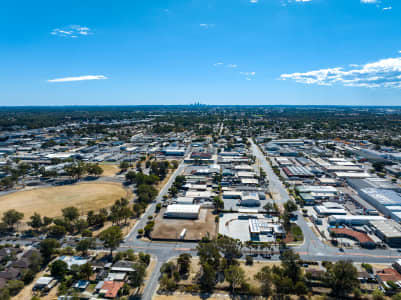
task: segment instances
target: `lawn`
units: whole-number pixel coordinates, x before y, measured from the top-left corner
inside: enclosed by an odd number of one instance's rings
[[[44,216],[55,217],[61,215],[61,209],[70,206],[76,206],[83,215],[90,210],[97,210],[110,206],[118,199],[122,197],[132,199],[132,193],[123,188],[121,184],[106,182],[97,182],[95,183],[80,183],[71,185],[43,188],[32,189],[8,194],[0,197],[0,215],[4,212],[10,209],[14,209],[20,212],[24,213],[24,220],[29,220],[29,218],[35,211]]]

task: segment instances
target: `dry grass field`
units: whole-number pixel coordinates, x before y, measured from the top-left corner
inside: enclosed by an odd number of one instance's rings
[[[209,233],[211,237],[215,237],[216,229],[215,217],[212,213],[212,210],[208,209],[201,209],[199,219],[195,220],[177,219],[167,219],[163,218],[163,216],[165,209],[162,209],[158,215],[155,220],[155,226],[151,234],[152,238],[157,239],[176,239],[184,228],[186,228],[187,232],[184,239],[187,240],[199,240],[208,233]]]
[[[102,176],[111,177],[115,176],[116,174],[120,172],[120,169],[118,165],[116,164],[100,164],[99,166],[101,167],[103,171]]]
[[[122,197],[131,198],[132,194],[121,186],[121,184],[108,182],[95,182],[91,183],[81,183],[56,187],[42,188],[16,192],[6,195],[0,197],[0,215],[11,208],[24,213],[24,220],[28,220],[33,213],[37,212],[44,216],[54,217],[61,215],[61,209],[70,206],[76,206],[81,212],[85,213],[90,210],[97,210],[110,206],[118,199]]]

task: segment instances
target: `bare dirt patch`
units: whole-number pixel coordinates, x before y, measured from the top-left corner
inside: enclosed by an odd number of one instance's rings
[[[123,188],[121,184],[108,182],[95,182],[91,183],[83,183],[54,187],[34,189],[12,193],[0,197],[0,215],[11,208],[24,213],[24,220],[28,220],[30,216],[37,212],[45,216],[53,217],[60,216],[62,208],[70,206],[76,206],[83,215],[90,210],[97,210],[110,206],[118,199],[124,197],[128,199],[132,198],[132,193]]]
[[[114,164],[100,164],[99,166],[101,167],[103,171],[102,176],[111,177],[115,176],[116,174],[120,172],[120,169],[118,165]]]
[[[199,240],[208,233],[211,237],[215,237],[216,230],[215,215],[212,214],[212,210],[208,209],[201,209],[199,219],[195,220],[175,219],[167,219],[163,218],[164,210],[161,211],[155,220],[155,225],[154,229],[151,234],[152,238],[157,239],[174,239],[178,238],[183,229],[186,228],[186,234],[184,240]]]

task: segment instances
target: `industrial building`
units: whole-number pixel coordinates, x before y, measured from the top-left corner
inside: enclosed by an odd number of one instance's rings
[[[397,192],[401,192],[401,187],[392,183],[388,180],[383,178],[368,178],[364,179],[347,179],[347,183],[354,189],[359,192],[361,189],[370,188],[380,189],[387,190],[392,190]]]
[[[171,204],[173,205],[168,205],[164,215],[165,218],[171,218],[190,219],[198,219],[200,211],[200,205],[196,205],[176,204]]]
[[[275,237],[285,237],[285,231],[281,224],[277,224],[269,223],[268,220],[263,219],[251,218],[249,220],[248,218],[249,230],[250,234],[253,239],[259,239],[260,235],[267,235],[267,236],[271,235]]]
[[[310,168],[302,166],[287,166],[289,167],[284,167],[283,170],[288,177],[314,177],[315,175],[311,172]]]
[[[401,225],[393,220],[386,220],[384,221],[371,221],[370,224],[373,228],[375,234],[391,247],[401,247]]]
[[[370,223],[372,221],[383,221],[387,220],[384,217],[380,216],[355,215],[333,215],[328,217],[328,223],[331,225],[353,225],[357,226],[366,225]]]
[[[316,212],[318,216],[322,216],[341,215],[346,215],[347,213],[345,209],[340,205],[335,203],[327,202],[322,205],[317,205],[313,207]]]
[[[372,249],[376,247],[376,245],[374,241],[366,234],[361,232],[346,228],[330,228],[329,231],[332,236],[339,237],[344,237],[349,238],[358,242],[361,247]]]
[[[194,198],[186,197],[178,197],[171,202],[174,204],[186,205],[190,205],[194,204]]]
[[[259,194],[255,192],[243,192],[242,195],[241,199],[239,203],[242,206],[252,207],[256,207],[261,205],[259,197]]]
[[[401,222],[401,195],[392,190],[388,190],[371,188],[364,188],[359,191],[360,196],[386,216],[390,217],[394,220]]]

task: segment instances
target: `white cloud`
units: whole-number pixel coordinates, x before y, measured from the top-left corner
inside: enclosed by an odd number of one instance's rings
[[[48,82],[71,82],[75,81],[94,80],[99,80],[108,79],[108,78],[102,75],[83,75],[85,76],[69,77],[60,78],[52,79],[48,80]]]
[[[309,2],[313,0],[311,0],[294,0],[297,2]]]
[[[383,7],[382,10],[392,10],[392,7],[390,6],[388,7]]]
[[[248,76],[253,76],[257,73],[255,72],[240,72],[241,75],[244,75],[250,77]]]
[[[236,68],[239,66],[236,64],[226,64],[222,62],[218,62],[212,65],[216,67],[223,66],[229,68]]]
[[[373,3],[378,3],[378,0],[360,0],[361,3],[366,3],[364,4],[368,3],[372,4]]]
[[[256,72],[252,71],[254,72],[238,72],[242,75],[244,75],[246,80],[249,81],[253,79],[256,74]]]
[[[51,32],[52,35],[58,35],[56,36],[75,38],[79,36],[85,36],[91,33],[91,31],[88,27],[77,25],[68,25],[70,26],[65,26],[67,27],[53,29]]]
[[[401,57],[393,58],[382,59],[375,62],[365,64],[354,67],[349,66],[348,68],[339,67],[316,70],[300,73],[281,74],[280,79],[285,80],[293,80],[299,83],[322,85],[332,85],[337,84],[345,86],[360,87],[367,87],[372,88],[376,87],[401,88]]]
[[[200,24],[199,25],[199,26],[206,29],[212,28],[216,25],[214,24],[202,23]]]
[[[248,2],[253,3],[258,3],[259,0],[251,0]]]

